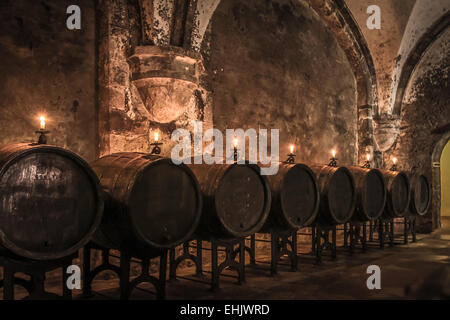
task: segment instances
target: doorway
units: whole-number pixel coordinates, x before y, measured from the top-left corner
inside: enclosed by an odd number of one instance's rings
[[[442,227],[450,227],[450,142],[448,141],[445,146],[442,152],[440,160],[441,190],[441,221]]]
[[[433,229],[441,227],[450,228],[450,132],[446,132],[437,143],[432,154],[432,207]]]

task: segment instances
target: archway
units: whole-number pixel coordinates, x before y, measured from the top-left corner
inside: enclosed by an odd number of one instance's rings
[[[450,141],[450,132],[446,132],[441,138],[435,146],[432,156],[432,196],[433,218],[433,227],[438,228],[443,226],[441,217],[445,215],[449,217],[449,219],[445,219],[447,228],[449,226],[448,222],[450,222]]]
[[[450,142],[447,142],[442,152],[440,161],[441,181],[441,223],[443,227],[450,227]]]

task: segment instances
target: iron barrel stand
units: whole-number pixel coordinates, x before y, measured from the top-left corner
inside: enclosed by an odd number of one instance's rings
[[[290,264],[291,271],[297,271],[298,266],[297,245],[297,231],[288,231],[280,232],[273,230],[270,233],[270,240],[261,239],[257,239],[255,234],[250,236],[250,247],[246,247],[246,249],[249,253],[250,257],[250,264],[254,266],[257,262],[260,263],[266,263],[263,261],[256,261],[256,242],[265,242],[270,243],[271,252],[270,269],[270,274],[274,275],[278,273],[278,265],[287,265],[280,263],[282,256],[287,256],[289,260]]]
[[[211,273],[211,283],[210,281],[211,290],[214,291],[220,288],[220,276],[237,278],[239,284],[245,282],[245,238],[240,238],[238,239],[229,239],[225,240],[215,239],[210,239],[211,249],[203,247],[202,240],[198,239],[197,238],[195,247],[188,242],[183,244],[183,253],[177,257],[175,253],[175,249],[171,249],[170,256],[170,271],[169,273],[171,281],[177,279],[176,271],[178,266],[182,261],[189,260],[194,261],[196,268],[196,276],[202,276],[204,271],[206,273]],[[202,250],[211,251],[211,272],[203,270],[202,263]],[[235,277],[230,275],[221,274],[226,269],[236,271],[239,276]],[[219,265],[219,252],[225,252],[225,258]],[[204,283],[208,282],[184,277],[183,279]],[[196,252],[195,255],[189,252],[189,248],[195,248]]]
[[[73,264],[73,260],[79,255],[76,253],[69,256],[53,260],[42,261],[23,258],[8,254],[0,257],[0,264],[4,269],[4,278],[0,282],[0,287],[3,287],[4,300],[14,300],[14,285],[16,284],[25,288],[29,295],[24,299],[33,300],[42,300],[55,299],[72,300],[72,291],[68,288],[67,283],[69,276],[66,271],[69,266]],[[62,268],[62,296],[49,292],[45,291],[45,276],[46,272],[52,271],[57,269]],[[23,279],[15,276],[16,273],[23,273],[30,276],[30,280]]]
[[[325,226],[318,224],[312,225],[312,251],[316,256],[316,264],[321,264],[322,262],[323,251],[327,250],[331,250],[331,259],[334,260],[337,258],[336,239],[336,226]],[[330,234],[331,236],[331,242],[330,239]]]
[[[400,238],[403,238],[402,242],[395,242],[395,244],[408,244],[410,240],[410,236],[411,238],[411,242],[414,242],[413,243],[417,241],[416,236],[416,217],[414,216],[406,216],[398,219],[402,221],[396,221],[392,222],[396,225],[399,225],[403,226],[403,231],[401,235],[400,234]],[[396,234],[394,238],[398,238]]]
[[[156,291],[156,297],[159,301],[165,299],[166,276],[167,264],[167,250],[161,250],[159,269],[159,277],[152,276],[149,272],[149,268],[151,259],[156,257],[134,256],[125,251],[120,251],[120,257],[113,255],[110,249],[105,248],[93,243],[89,243],[84,247],[83,256],[83,295],[86,297],[92,296],[92,283],[95,277],[100,273],[107,270],[112,271],[119,277],[120,283],[120,299],[125,301],[129,299],[133,290],[141,283],[149,283],[153,285]],[[91,270],[91,254],[93,250],[101,250],[101,264]],[[131,262],[136,262],[141,264],[141,274],[130,282],[130,274]],[[120,258],[120,266],[116,266],[109,261],[111,257]]]
[[[352,221],[351,222],[345,223],[343,231],[344,231],[344,247],[349,249],[350,254],[353,254],[357,245],[361,245],[361,249],[363,253],[366,252],[367,246],[367,231],[366,222]]]
[[[386,242],[390,246],[394,246],[394,222],[392,218],[380,218],[369,222],[369,239],[368,243],[378,243],[379,249],[384,249]],[[373,237],[376,232],[377,234],[377,238]]]

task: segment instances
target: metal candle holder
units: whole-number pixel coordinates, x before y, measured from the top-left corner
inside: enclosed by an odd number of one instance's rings
[[[284,162],[289,163],[293,163],[295,162],[295,158],[296,154],[292,153],[289,153],[288,156],[287,160]]]
[[[390,169],[392,171],[397,171],[397,165],[395,164],[394,163]]]
[[[161,153],[161,149],[160,146],[164,143],[158,142],[154,142],[149,144],[152,146],[153,146],[153,147],[150,154],[154,154],[159,155]]]
[[[363,166],[361,167],[364,168],[371,168],[371,165],[369,160],[366,160]]]
[[[337,160],[339,160],[335,157],[331,157],[333,158],[330,158],[330,162],[329,162],[328,166],[335,167],[337,167]]]
[[[48,134],[51,132],[44,129],[40,129],[40,130],[34,132],[37,134],[39,134],[39,136],[37,144],[47,144],[47,139],[46,134]]]
[[[238,149],[235,145],[234,147],[234,151],[233,154],[234,162],[237,163],[238,157]]]

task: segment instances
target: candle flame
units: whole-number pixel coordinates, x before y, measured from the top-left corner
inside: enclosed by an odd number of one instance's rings
[[[367,153],[366,156],[367,161],[370,161],[371,156],[369,155],[371,154]]]
[[[233,144],[236,149],[238,145],[238,139],[235,137],[233,140]]]
[[[40,116],[40,127],[41,129],[45,129],[46,124],[45,122],[45,118],[44,116]]]
[[[159,139],[159,133],[158,132],[154,132],[154,139],[157,143]]]
[[[331,150],[332,156],[334,159],[336,156],[336,150],[334,149]]]
[[[392,159],[394,165],[397,164],[398,159],[395,157]]]
[[[294,151],[294,145],[290,145],[290,153],[292,154]]]

